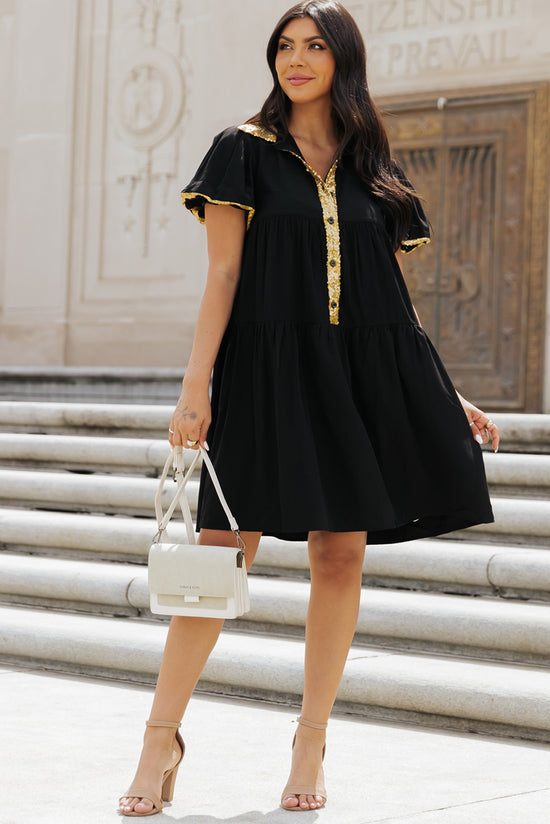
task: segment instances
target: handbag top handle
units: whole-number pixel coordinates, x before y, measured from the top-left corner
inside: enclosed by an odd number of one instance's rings
[[[155,497],[155,510],[158,526],[158,530],[153,539],[153,543],[159,543],[178,504],[181,508],[186,527],[189,544],[196,544],[194,528],[186,492],[186,485],[194,470],[201,454],[223,509],[228,519],[230,528],[236,538],[238,547],[244,551],[245,545],[240,534],[237,522],[231,512],[221,488],[218,478],[207,451],[200,445],[186,473],[185,468],[185,460],[182,446],[178,445],[173,448],[166,461]],[[162,494],[167,475],[172,466],[174,470],[174,479],[177,484],[177,491],[166,512],[163,514],[162,501]]]

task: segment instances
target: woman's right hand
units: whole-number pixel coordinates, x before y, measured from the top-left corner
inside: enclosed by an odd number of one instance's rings
[[[199,388],[187,386],[184,379],[181,395],[172,416],[169,432],[169,441],[172,447],[180,444],[185,448],[192,448],[196,450],[201,446],[208,450],[206,438],[211,419],[211,408],[208,390],[208,386]]]

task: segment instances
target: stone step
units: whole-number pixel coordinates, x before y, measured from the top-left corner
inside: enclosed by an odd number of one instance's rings
[[[356,641],[384,647],[412,648],[480,657],[550,666],[550,609],[549,605],[506,602],[499,599],[363,588],[356,633]],[[45,558],[35,558],[3,553],[0,557],[0,602],[115,615],[151,618],[146,568],[133,565],[106,564]],[[272,633],[302,633],[305,626],[310,583],[249,575],[251,612],[231,625],[249,631],[251,627]]]
[[[494,523],[477,525],[467,530],[458,533],[448,533],[452,536],[460,536],[467,540],[505,542],[511,544],[524,544],[528,543],[547,547],[550,543],[550,503],[546,500],[501,497],[492,496],[492,505],[495,519]]]
[[[508,546],[501,544],[480,544],[448,539],[435,539],[384,545],[368,545],[363,570],[365,583],[373,586],[431,590],[469,594],[493,594],[506,597],[534,598],[544,600],[550,599],[550,549]],[[5,509],[0,508],[0,545],[4,550],[88,560],[129,561],[145,564],[152,537],[156,530],[156,522],[151,519]],[[263,537],[253,569],[272,576],[306,577],[309,569],[306,542],[289,542]],[[174,522],[170,529],[170,538],[175,541],[187,541],[183,523]]]
[[[142,515],[151,515],[154,511],[154,500],[159,482],[155,479],[136,477],[119,477],[111,475],[40,471],[32,472],[15,469],[0,469],[0,503],[5,506],[46,507],[71,511]],[[187,496],[192,510],[196,511],[199,481],[193,477],[187,485]],[[168,506],[173,497],[175,488],[173,484],[168,484],[164,487],[162,500],[164,508]]]
[[[12,465],[30,469],[46,467],[92,471],[105,471],[113,473],[132,472],[136,474],[159,475],[170,451],[169,441],[144,438],[127,438],[9,433],[0,433],[0,464],[7,466]],[[187,466],[194,453],[190,450],[185,450]]]
[[[170,450],[168,441],[139,438],[100,437],[60,435],[42,435],[23,433],[0,433],[0,464],[27,468],[44,467],[141,474],[158,475],[164,464]],[[517,453],[497,454],[485,451],[484,458],[488,480],[493,493],[501,494],[550,495],[550,455],[534,455]],[[191,450],[185,450],[187,466],[195,455]]]
[[[505,496],[518,495],[550,498],[550,454],[494,453],[484,450],[483,457],[488,483],[492,495],[500,495]]]
[[[48,507],[66,511],[99,512],[119,514],[150,515],[158,481],[149,478],[108,476],[99,474],[91,475],[80,473],[39,471],[30,473],[19,469],[0,469],[0,506]],[[479,534],[486,540],[547,544],[550,538],[550,504],[545,500],[499,497],[493,497],[495,523],[472,527],[463,535],[469,540],[479,540]],[[188,496],[192,510],[196,510],[198,495],[198,480],[192,479],[188,486]],[[169,484],[163,492],[163,500],[167,505],[173,494],[173,487]]]
[[[166,439],[174,406],[169,405],[79,403],[54,403],[6,401],[0,401],[0,430],[7,432],[25,432],[42,434],[109,435]]]
[[[488,662],[454,660],[446,656],[406,653],[352,646],[338,694],[338,707],[365,716],[546,741],[550,741],[550,671],[540,668]],[[91,616],[70,615],[26,608],[4,607],[0,609],[0,657],[5,662],[127,680],[139,683],[155,683],[166,635],[165,624]],[[300,640],[224,631],[208,661],[199,682],[199,689],[282,702],[297,702],[303,686],[303,644]]]
[[[0,371],[0,398],[8,400],[54,402],[91,402],[130,403],[134,401],[139,403],[158,404],[176,403],[180,392],[183,370],[168,368],[114,367],[85,367],[25,366],[9,367],[1,366]]]
[[[53,511],[47,512],[18,509],[0,508],[0,544],[4,549],[68,557],[85,557],[111,561],[130,561],[145,564],[150,545],[157,528],[156,521],[150,518],[121,517],[111,517],[98,514],[79,514]],[[169,527],[170,540],[187,542],[185,527],[182,522],[173,521]]]
[[[0,430],[7,431],[58,434],[120,435],[118,436],[165,438],[173,409],[173,405],[66,403],[50,403],[15,401],[0,401]],[[550,415],[533,414],[496,413],[492,416],[498,421],[502,437],[501,452],[550,453]]]

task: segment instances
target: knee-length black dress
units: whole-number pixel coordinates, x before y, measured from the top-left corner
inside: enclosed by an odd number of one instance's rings
[[[417,321],[379,206],[353,168],[353,155],[344,153],[323,179],[307,164],[291,136],[281,139],[260,127],[248,124],[219,133],[182,197],[183,203],[203,222],[205,203],[230,204],[246,211],[247,223],[240,280],[231,316],[214,368],[212,384],[212,422],[208,435],[211,456],[230,506],[242,530],[251,530],[286,539],[305,539],[310,530],[368,531],[367,543],[393,542],[431,536],[493,520],[481,452],[450,380],[430,340]],[[197,527],[227,529],[227,522],[207,473],[202,472]],[[415,197],[415,215],[402,248],[406,252],[429,241],[429,228],[421,205]]]

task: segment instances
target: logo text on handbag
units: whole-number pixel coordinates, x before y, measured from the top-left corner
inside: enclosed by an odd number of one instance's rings
[[[189,591],[194,590],[200,590],[200,586],[196,585],[186,584],[179,584],[179,588],[189,590]]]

